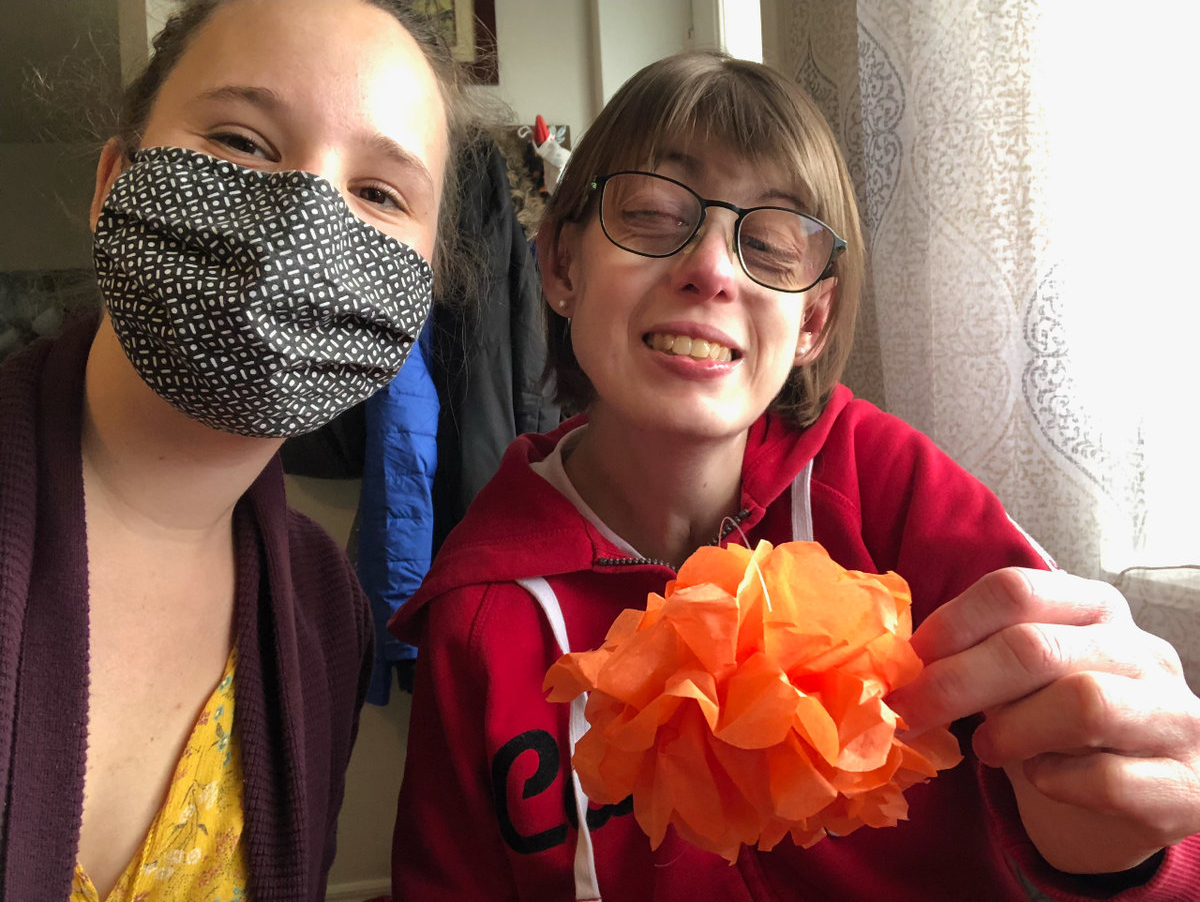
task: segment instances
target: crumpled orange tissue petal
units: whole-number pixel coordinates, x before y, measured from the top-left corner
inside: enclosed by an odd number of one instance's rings
[[[589,729],[577,745],[572,762],[587,796],[598,804],[614,804],[632,795],[636,819],[657,849],[669,825],[691,843],[735,861],[743,843],[768,851],[789,833],[796,844],[808,848],[829,833],[845,835],[862,826],[891,826],[908,815],[903,790],[962,760],[955,737],[944,727],[902,740],[895,733],[905,725],[882,699],[917,676],[924,666],[911,647],[911,596],[905,581],[895,573],[876,575],[842,569],[817,543],[793,542],[774,547],[764,540],[753,552],[741,546],[701,548],[686,561],[663,595],[649,594],[645,611],[623,610],[598,650],[565,655],[549,669],[545,682],[550,702],[567,702],[586,690]]]

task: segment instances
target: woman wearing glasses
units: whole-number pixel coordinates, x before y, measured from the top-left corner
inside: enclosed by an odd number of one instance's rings
[[[1134,886],[1137,899],[1181,899],[1200,874],[1200,797],[1200,710],[1166,644],[1137,630],[1110,588],[1057,573],[989,492],[913,429],[859,400],[837,382],[848,352],[865,264],[851,181],[828,127],[809,97],[763,66],[699,52],[659,61],[637,74],[612,99],[575,150],[538,236],[551,356],[560,402],[583,413],[549,434],[517,439],[496,476],[443,548],[421,592],[393,622],[393,631],[420,647],[410,740],[394,848],[395,899],[817,900],[1027,899],[1033,888],[1050,898],[1098,898]],[[588,805],[572,773],[570,708],[544,700],[545,671],[564,651],[597,648],[619,612],[662,590],[688,555],[706,543],[817,540],[846,568],[899,572],[913,588],[916,648],[929,665],[920,679],[889,699],[914,731],[953,721],[967,761],[908,793],[909,820],[890,830],[865,829],[800,849],[786,837],[768,853],[744,846],[735,867],[669,833],[655,851],[631,814],[632,804]],[[1037,656],[1039,636],[1061,652]]]

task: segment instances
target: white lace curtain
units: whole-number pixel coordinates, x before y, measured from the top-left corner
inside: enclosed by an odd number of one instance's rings
[[[856,181],[870,247],[871,273],[847,381],[854,390],[921,429],[1000,495],[1012,515],[1070,571],[1118,581],[1144,624],[1174,641],[1187,662],[1194,685],[1200,678],[1200,486],[1195,448],[1200,432],[1200,168],[1193,162],[1196,15],[1184,4],[1067,3],[1055,0],[785,0],[776,7],[780,37],[773,63],[810,90],[839,134]]]

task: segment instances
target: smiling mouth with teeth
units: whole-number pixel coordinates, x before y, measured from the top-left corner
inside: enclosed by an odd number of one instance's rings
[[[658,333],[646,336],[645,342],[651,348],[675,356],[688,356],[696,360],[710,360],[718,362],[728,362],[734,359],[734,353],[730,348],[704,339]]]

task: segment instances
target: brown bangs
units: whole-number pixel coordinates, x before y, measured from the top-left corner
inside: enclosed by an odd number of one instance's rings
[[[826,136],[803,127],[814,117],[823,124],[820,114],[806,97],[764,67],[707,54],[676,58],[674,67],[664,67],[653,77],[618,94],[591,127],[571,163],[585,180],[624,169],[654,168],[670,153],[701,143],[721,143],[754,166],[778,166],[790,183],[787,187],[805,201],[805,211],[824,220],[831,214],[830,203],[816,185],[840,186],[840,180]],[[647,122],[647,127],[631,135],[625,125],[630,122]],[[575,209],[573,219],[584,214],[586,205]]]

